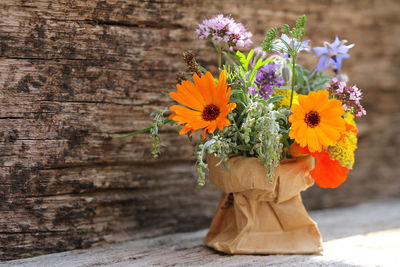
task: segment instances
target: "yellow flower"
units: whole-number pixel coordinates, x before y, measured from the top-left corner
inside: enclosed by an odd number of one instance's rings
[[[332,146],[328,149],[328,152],[331,158],[331,159],[335,159],[339,161],[340,164],[344,167],[346,167],[351,170],[354,164],[354,152],[357,148],[357,138],[356,134],[352,133],[350,133],[350,134],[339,141],[336,145]]]
[[[279,100],[280,101],[275,102],[277,106],[281,107],[284,106],[289,107],[290,103],[291,91],[291,89],[275,89],[272,95],[272,97],[279,96],[283,96],[285,97]],[[294,91],[293,99],[293,103],[291,104],[299,104],[298,99],[298,94]]]
[[[356,129],[357,129],[356,124],[354,120],[354,115],[348,112],[346,112],[344,116],[344,119],[347,124],[351,125]]]
[[[175,112],[168,117],[171,120],[177,121],[179,125],[185,124],[180,133],[182,135],[191,131],[191,136],[196,130],[203,129],[203,139],[205,138],[206,132],[213,133],[217,127],[221,130],[226,126],[230,126],[230,121],[225,117],[236,107],[236,103],[229,103],[231,89],[228,86],[226,80],[226,72],[224,69],[220,74],[218,84],[217,86],[211,72],[208,72],[200,77],[196,74],[193,75],[194,84],[189,81],[182,81],[182,83],[177,85],[177,92],[171,92],[169,96],[182,105],[174,105],[169,108]]]
[[[344,120],[342,116],[344,112],[341,101],[334,99],[328,99],[329,93],[325,90],[321,90],[316,92],[310,92],[308,96],[300,95],[299,98],[299,104],[293,104],[291,110],[293,114],[289,116],[289,120],[292,124],[291,129],[289,133],[289,137],[297,142],[302,148],[307,146],[310,152],[322,151],[323,147],[335,145],[341,138],[346,129]]]
[[[346,128],[352,129],[349,131],[347,131],[347,135],[340,140],[336,145],[332,146],[327,150],[331,158],[338,160],[341,165],[348,168],[348,169],[352,169],[354,162],[355,156],[354,158],[354,153],[357,148],[357,144],[358,140],[356,135],[357,131],[356,124],[354,120],[354,116],[346,111],[344,119],[347,125]]]

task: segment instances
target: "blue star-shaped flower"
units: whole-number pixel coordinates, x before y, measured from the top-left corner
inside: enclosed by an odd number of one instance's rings
[[[313,48],[316,54],[321,57],[317,66],[315,70],[321,70],[332,67],[335,70],[341,70],[342,60],[350,57],[348,50],[354,46],[354,44],[348,45],[344,44],[348,41],[344,40],[340,41],[337,35],[333,43],[325,42],[324,47],[315,47]]]

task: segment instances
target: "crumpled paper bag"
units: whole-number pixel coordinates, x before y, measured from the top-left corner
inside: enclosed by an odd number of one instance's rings
[[[248,157],[236,156],[229,159],[226,164],[228,171],[221,165],[215,166],[221,160],[210,153],[207,157],[210,181],[223,192],[217,211],[204,242],[208,246],[222,252],[232,254],[309,254],[322,252],[322,240],[316,224],[309,216],[301,200],[300,192],[314,184],[309,172],[314,166],[314,160],[311,156],[290,160],[282,161],[276,169],[273,183],[269,183],[266,170],[261,162],[256,157]]]

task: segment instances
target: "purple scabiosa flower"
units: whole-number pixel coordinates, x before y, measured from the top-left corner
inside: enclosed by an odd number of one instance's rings
[[[341,70],[342,60],[350,57],[348,50],[354,46],[354,44],[346,45],[347,40],[339,40],[337,35],[335,39],[331,44],[327,42],[324,43],[324,47],[314,47],[313,49],[317,55],[321,57],[317,66],[315,70],[321,70],[332,67],[336,71]]]
[[[311,50],[308,44],[310,41],[311,40],[306,40],[302,42],[300,42],[292,38],[285,34],[282,34],[281,37],[282,40],[277,40],[277,42],[275,44],[276,50],[284,54],[284,57],[289,57],[288,53],[287,52],[287,48],[285,44],[283,43],[286,42],[291,48],[292,49],[296,49],[298,46],[298,52],[304,51],[309,53]]]
[[[331,82],[326,84],[327,89],[332,97],[341,101],[343,105],[344,110],[353,114],[355,116],[356,120],[367,113],[359,101],[362,99],[362,93],[360,89],[355,86],[348,86],[345,81],[339,81],[335,76]]]
[[[233,18],[220,14],[212,18],[204,20],[203,23],[198,25],[198,29],[196,31],[200,40],[206,39],[208,38],[217,43],[226,42],[231,50],[234,48],[238,48],[249,47],[252,43],[251,39],[252,33],[246,30],[245,26],[240,23],[236,23]]]
[[[271,63],[266,65],[259,69],[257,73],[254,81],[255,85],[248,88],[248,92],[252,95],[257,94],[261,95],[264,99],[268,99],[269,97],[273,92],[274,88],[282,86],[284,82],[282,77],[278,77],[277,72],[277,71],[280,67],[280,65]],[[256,90],[256,85],[258,89],[259,90]]]

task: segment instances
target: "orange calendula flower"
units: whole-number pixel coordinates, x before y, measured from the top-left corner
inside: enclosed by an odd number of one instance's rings
[[[203,129],[203,139],[205,138],[206,132],[213,133],[217,127],[221,130],[225,127],[230,125],[230,121],[225,117],[236,107],[236,103],[229,103],[231,89],[228,86],[226,80],[226,72],[224,69],[220,74],[218,84],[217,86],[211,73],[208,72],[200,77],[196,74],[193,75],[194,84],[189,81],[182,81],[182,83],[177,85],[177,92],[171,92],[169,96],[182,105],[174,105],[169,108],[175,112],[170,115],[169,119],[176,121],[180,124],[185,124],[180,133],[182,135],[191,131],[190,135],[192,135],[196,130]]]
[[[320,152],[315,152],[313,153],[308,150],[308,148],[299,147],[299,150],[304,154],[309,154],[315,158],[316,160],[315,168],[309,172],[310,174],[318,186],[325,188],[335,188],[342,184],[346,180],[349,169],[341,165],[338,160],[331,159],[328,152],[324,151]]]
[[[344,110],[340,101],[335,99],[328,99],[329,92],[325,90],[321,90],[316,92],[310,92],[308,96],[300,95],[299,98],[299,104],[293,104],[291,109],[293,114],[289,116],[289,120],[292,124],[291,129],[289,133],[289,137],[295,140],[302,147],[308,146],[308,148],[311,152],[322,151],[323,147],[336,144],[339,141],[346,129],[344,120],[342,117]]]

